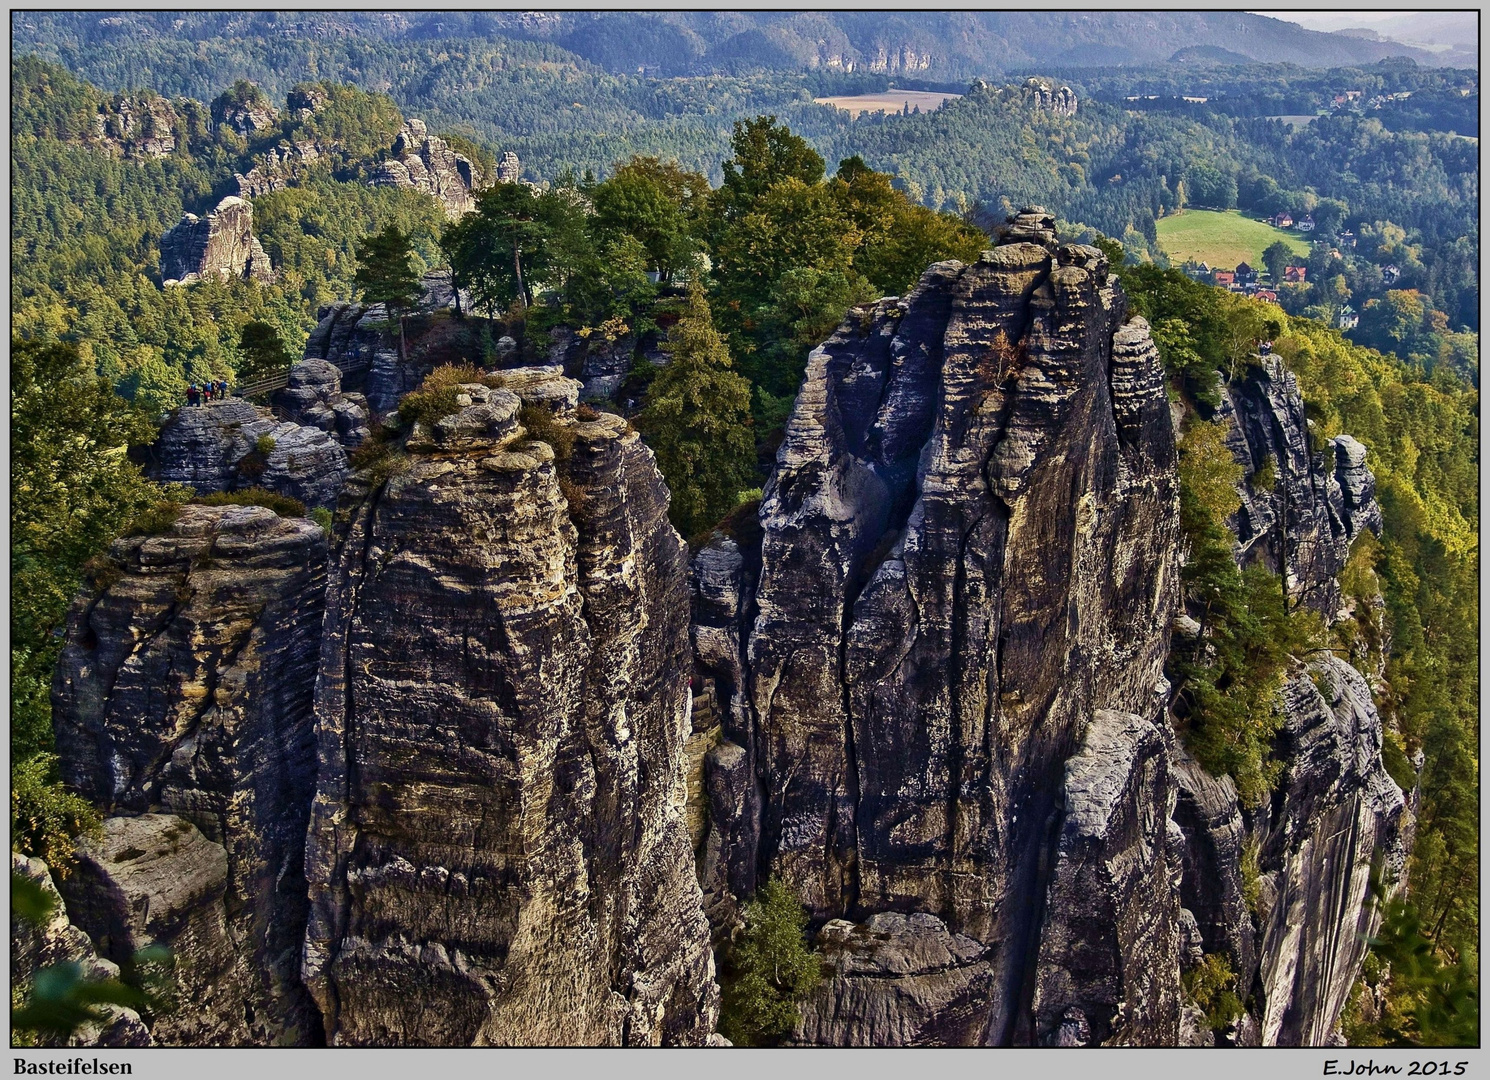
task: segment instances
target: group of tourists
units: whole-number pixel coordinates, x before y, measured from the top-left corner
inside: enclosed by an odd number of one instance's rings
[[[194,382],[187,387],[187,401],[189,406],[195,406],[225,399],[229,396],[227,380],[223,379],[204,382],[200,384]]]

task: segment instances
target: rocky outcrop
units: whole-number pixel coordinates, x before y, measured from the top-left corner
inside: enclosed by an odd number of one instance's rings
[[[225,128],[244,138],[251,138],[260,132],[272,128],[278,120],[278,113],[263,95],[255,86],[252,93],[239,95],[234,91],[225,92],[212,102],[211,114],[214,125],[220,128]]]
[[[1066,819],[1058,795],[1092,718],[1103,710],[1155,716],[1170,618],[1177,603],[1178,527],[1175,451],[1158,356],[1140,319],[1125,323],[1125,303],[1098,250],[1055,244],[1052,218],[1036,207],[1015,218],[1003,243],[973,265],[938,263],[911,294],[854,314],[813,355],[760,509],[762,563],[743,661],[749,719],[743,723],[763,799],[756,846],[743,851],[720,839],[724,878],[744,878],[752,865],[785,878],[819,920],[921,910],[989,950],[992,988],[982,1004],[977,1042],[1036,1042],[1033,1001],[1043,969],[1061,960],[1041,953],[1044,907]],[[1172,1037],[1169,1019],[1131,1015],[1122,1039],[1142,1044]],[[1156,951],[1129,961],[1162,967],[1173,954],[1157,928],[1133,936]],[[1163,785],[1141,784],[1143,821],[1167,819]],[[1070,1005],[1096,1015],[1112,1001],[1082,993]],[[719,660],[700,655],[696,661],[717,678],[728,678]]]
[[[165,284],[185,283],[208,278],[228,279],[239,278],[270,282],[274,281],[274,274],[267,255],[252,231],[252,205],[244,199],[231,195],[224,198],[205,218],[189,213],[161,238],[161,274]]]
[[[326,360],[344,369],[362,369],[358,384],[365,396],[370,418],[385,416],[396,411],[400,398],[418,388],[431,365],[401,362],[396,348],[387,346],[386,315],[381,305],[337,303],[321,309],[318,324],[306,340],[305,360]]]
[[[72,608],[52,690],[54,726],[64,781],[113,815],[175,814],[226,851],[226,926],[235,949],[239,991],[186,998],[177,1030],[232,1032],[242,1023],[254,1044],[315,1042],[320,1022],[297,978],[299,945],[305,922],[304,839],[316,767],[310,710],[325,589],[326,535],[309,519],[282,519],[266,508],[186,506],[164,535],[121,538]],[[101,876],[120,883],[128,849],[157,850],[165,878],[188,877],[178,863],[187,847],[132,841],[137,824],[125,821],[94,862]],[[189,860],[195,867],[212,860],[207,852]]]
[[[112,99],[100,105],[94,117],[90,143],[110,154],[127,158],[162,158],[173,154],[184,136],[180,107],[198,104],[180,99],[175,104],[156,94],[131,95],[115,94]]]
[[[252,1016],[252,995],[243,984],[248,973],[239,960],[229,927],[224,900],[230,868],[224,847],[207,840],[188,820],[165,813],[106,819],[101,840],[81,845],[76,870],[62,881],[62,890],[74,919],[115,963],[126,966],[142,950],[158,946],[170,950],[171,996],[182,1005],[151,1018],[151,1036],[161,1045],[204,1046],[246,1045],[250,1038],[246,1016]]]
[[[382,163],[369,179],[372,184],[405,187],[423,191],[439,200],[451,217],[459,217],[475,208],[475,192],[491,181],[481,173],[480,166],[455,151],[441,138],[430,135],[423,121],[410,118],[395,139],[390,158]]]
[[[1055,84],[1047,80],[1031,77],[1023,84],[1023,93],[1032,107],[1038,110],[1048,111],[1060,116],[1068,117],[1076,115],[1078,105],[1077,97],[1069,86]]]
[[[942,920],[925,913],[883,912],[872,916],[862,925],[843,920],[828,921],[815,937],[814,945],[831,973],[801,1005],[802,1021],[793,1040],[802,1045],[878,1047],[895,1046],[960,1046],[978,1043],[985,1023],[986,1001],[994,989],[992,968],[984,945],[966,936],[950,933]]]
[[[363,394],[341,392],[341,372],[335,365],[324,360],[306,359],[292,366],[288,376],[288,386],[274,395],[274,404],[286,422],[322,430],[349,449],[357,446],[369,438],[369,406]]]
[[[350,465],[340,437],[350,445],[366,437],[365,418],[356,427],[356,400],[343,396],[341,412],[331,408],[333,434],[316,427],[276,420],[270,412],[237,398],[204,405],[180,407],[168,418],[152,448],[148,474],[158,482],[190,485],[199,495],[259,487],[300,500],[308,507],[334,508]],[[306,410],[319,420],[322,416],[308,405]]]
[[[68,910],[45,862],[12,851],[12,874],[34,883],[51,903],[44,921],[38,926],[12,910],[11,925],[10,977],[13,988],[28,996],[37,971],[59,964],[76,964],[83,979],[89,981],[117,980],[121,974],[117,964],[99,957],[87,933],[71,922]],[[149,1029],[135,1010],[117,1005],[98,1005],[101,1021],[85,1023],[65,1041],[47,1033],[31,1033],[38,1046],[70,1045],[76,1046],[139,1047],[154,1045]]]
[[[612,340],[596,333],[582,338],[569,327],[556,327],[549,333],[553,340],[548,350],[549,363],[562,366],[567,374],[580,380],[582,384],[581,396],[586,400],[607,400],[613,398],[632,369],[637,343],[635,338],[629,335]]]
[[[1348,559],[1350,544],[1364,528],[1380,533],[1380,510],[1374,499],[1374,480],[1365,464],[1365,448],[1346,435],[1317,450],[1296,379],[1276,355],[1269,355],[1248,366],[1240,379],[1224,387],[1218,418],[1227,424],[1227,445],[1248,471],[1248,481],[1238,487],[1243,505],[1229,523],[1239,542],[1238,561],[1243,565],[1260,564],[1285,576],[1290,601],[1314,609],[1332,620],[1341,614],[1341,593],[1336,577]]]
[[[304,975],[335,1045],[705,1044],[719,1001],[685,821],[684,741],[690,731],[685,546],[665,518],[667,495],[650,453],[619,416],[576,420],[577,385],[557,371],[509,372],[509,389],[463,386],[460,412],[409,433],[407,468],[383,482],[355,481],[341,510],[316,702],[320,771],[307,855],[314,908],[305,944]],[[517,418],[522,404],[551,411],[551,443],[534,441]]]
[[[238,197],[249,200],[281,190],[292,185],[303,176],[309,167],[328,158],[341,147],[335,144],[324,144],[312,139],[285,140],[258,155],[247,173],[235,173]]]
[[[1379,923],[1379,914],[1370,903],[1369,884],[1374,867],[1390,886],[1403,882],[1412,819],[1403,794],[1381,762],[1382,726],[1364,677],[1341,659],[1326,654],[1284,687],[1285,725],[1280,737],[1280,756],[1287,768],[1260,850],[1262,939],[1259,978],[1262,989],[1261,1039],[1264,1045],[1327,1046],[1356,977],[1369,939]]]

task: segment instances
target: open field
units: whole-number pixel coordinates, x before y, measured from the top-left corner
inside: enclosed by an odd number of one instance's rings
[[[1164,251],[1176,265],[1190,259],[1207,263],[1213,268],[1231,269],[1243,260],[1260,269],[1263,249],[1279,239],[1298,254],[1307,255],[1309,244],[1299,236],[1243,216],[1237,211],[1186,210],[1159,220],[1157,224],[1158,239]]]
[[[829,105],[848,112],[855,116],[864,112],[900,112],[907,103],[913,110],[919,106],[922,112],[932,111],[939,107],[944,101],[961,97],[961,94],[891,90],[883,93],[815,98],[815,103]]]
[[[1282,120],[1291,130],[1296,130],[1300,127],[1309,125],[1320,117],[1316,114],[1286,114],[1270,116],[1266,119]]]

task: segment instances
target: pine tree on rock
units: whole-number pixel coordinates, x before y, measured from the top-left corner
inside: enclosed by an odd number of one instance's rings
[[[750,384],[734,370],[725,342],[715,328],[701,287],[695,282],[690,286],[685,314],[670,331],[662,349],[672,358],[651,383],[647,404],[638,421],[672,493],[670,519],[688,537],[716,523],[735,506],[740,492],[756,485],[754,441],[750,425]]]
[[[356,253],[359,265],[353,281],[362,291],[366,303],[382,303],[390,316],[398,319],[400,340],[400,359],[405,359],[404,316],[417,305],[422,293],[421,283],[411,264],[413,252],[409,237],[392,224],[379,233],[368,237],[358,246]]]

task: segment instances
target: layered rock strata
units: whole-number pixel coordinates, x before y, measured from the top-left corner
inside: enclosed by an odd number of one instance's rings
[[[72,609],[52,691],[54,726],[64,780],[111,815],[173,814],[185,819],[226,854],[225,925],[233,946],[236,984],[213,996],[187,995],[175,1031],[212,1031],[235,1042],[240,1031],[254,1044],[317,1042],[320,1020],[298,979],[299,948],[307,913],[302,855],[316,768],[311,706],[325,592],[326,538],[319,526],[306,519],[285,519],[264,508],[187,506],[163,535],[121,538]],[[118,868],[134,844],[125,838],[94,861]]]
[[[1065,961],[1042,952],[1042,928],[1060,913],[1045,913],[1068,812],[1058,795],[1093,717],[1104,711],[1153,717],[1177,594],[1178,528],[1175,452],[1159,359],[1141,319],[1125,323],[1125,300],[1096,249],[1055,244],[1051,217],[1036,208],[1014,218],[1003,243],[973,265],[933,265],[910,295],[855,314],[813,355],[760,509],[761,568],[737,652],[729,653],[727,626],[697,660],[722,686],[746,688],[727,734],[744,766],[721,789],[748,804],[747,776],[758,786],[759,820],[719,838],[722,882],[769,871],[788,880],[818,919],[923,911],[988,951],[989,983],[970,1042],[1038,1042],[1044,1021],[1034,1005],[1042,971]],[[1136,985],[1144,968],[1161,972],[1174,954],[1161,931],[1135,930],[1116,985]],[[1115,996],[1106,988],[1067,995],[1099,1034],[1113,1028]],[[1161,1043],[1173,1034],[1167,1007],[1129,1018],[1124,1040]],[[1164,823],[1168,814],[1164,784],[1137,783],[1142,821]],[[1091,903],[1127,911],[1131,883],[1114,877]],[[1149,839],[1160,867],[1168,857],[1163,827]]]
[[[409,433],[407,466],[385,481],[355,480],[341,508],[316,703],[320,766],[308,855],[313,909],[305,946],[304,975],[337,1045],[704,1044],[712,1030],[719,999],[685,820],[684,741],[689,732],[687,585],[683,543],[665,519],[667,495],[650,453],[620,417],[575,418],[578,385],[551,368],[508,372],[510,389],[463,386],[459,412]],[[518,420],[521,407],[545,410],[548,442],[535,441]]]
[[[36,885],[51,906],[39,926],[13,911],[11,918],[10,976],[14,994],[17,989],[25,1000],[39,971],[57,964],[74,964],[85,981],[117,980],[121,973],[117,964],[98,956],[90,936],[71,921],[69,911],[53,880],[46,862],[12,851],[12,874]],[[67,1046],[144,1047],[154,1044],[149,1029],[135,1010],[115,1005],[100,1005],[101,1022],[83,1024],[64,1042]],[[32,1033],[39,1047],[65,1044],[57,1036],[46,1033]]]
[[[178,408],[165,423],[153,448],[147,471],[153,480],[188,485],[199,494],[238,491],[256,486],[300,500],[308,507],[334,508],[349,468],[347,453],[339,438],[352,445],[366,437],[365,417],[356,416],[362,407],[353,399],[343,396],[341,410],[326,406],[334,431],[275,419],[270,412],[237,398],[202,406]],[[325,418],[306,406],[312,420]],[[314,388],[315,401],[325,405]]]
[[[275,276],[268,257],[253,232],[252,204],[239,196],[230,195],[221,200],[213,211],[202,217],[189,213],[175,226],[161,237],[161,275],[166,285],[212,278],[226,280],[238,277],[271,283]]]

